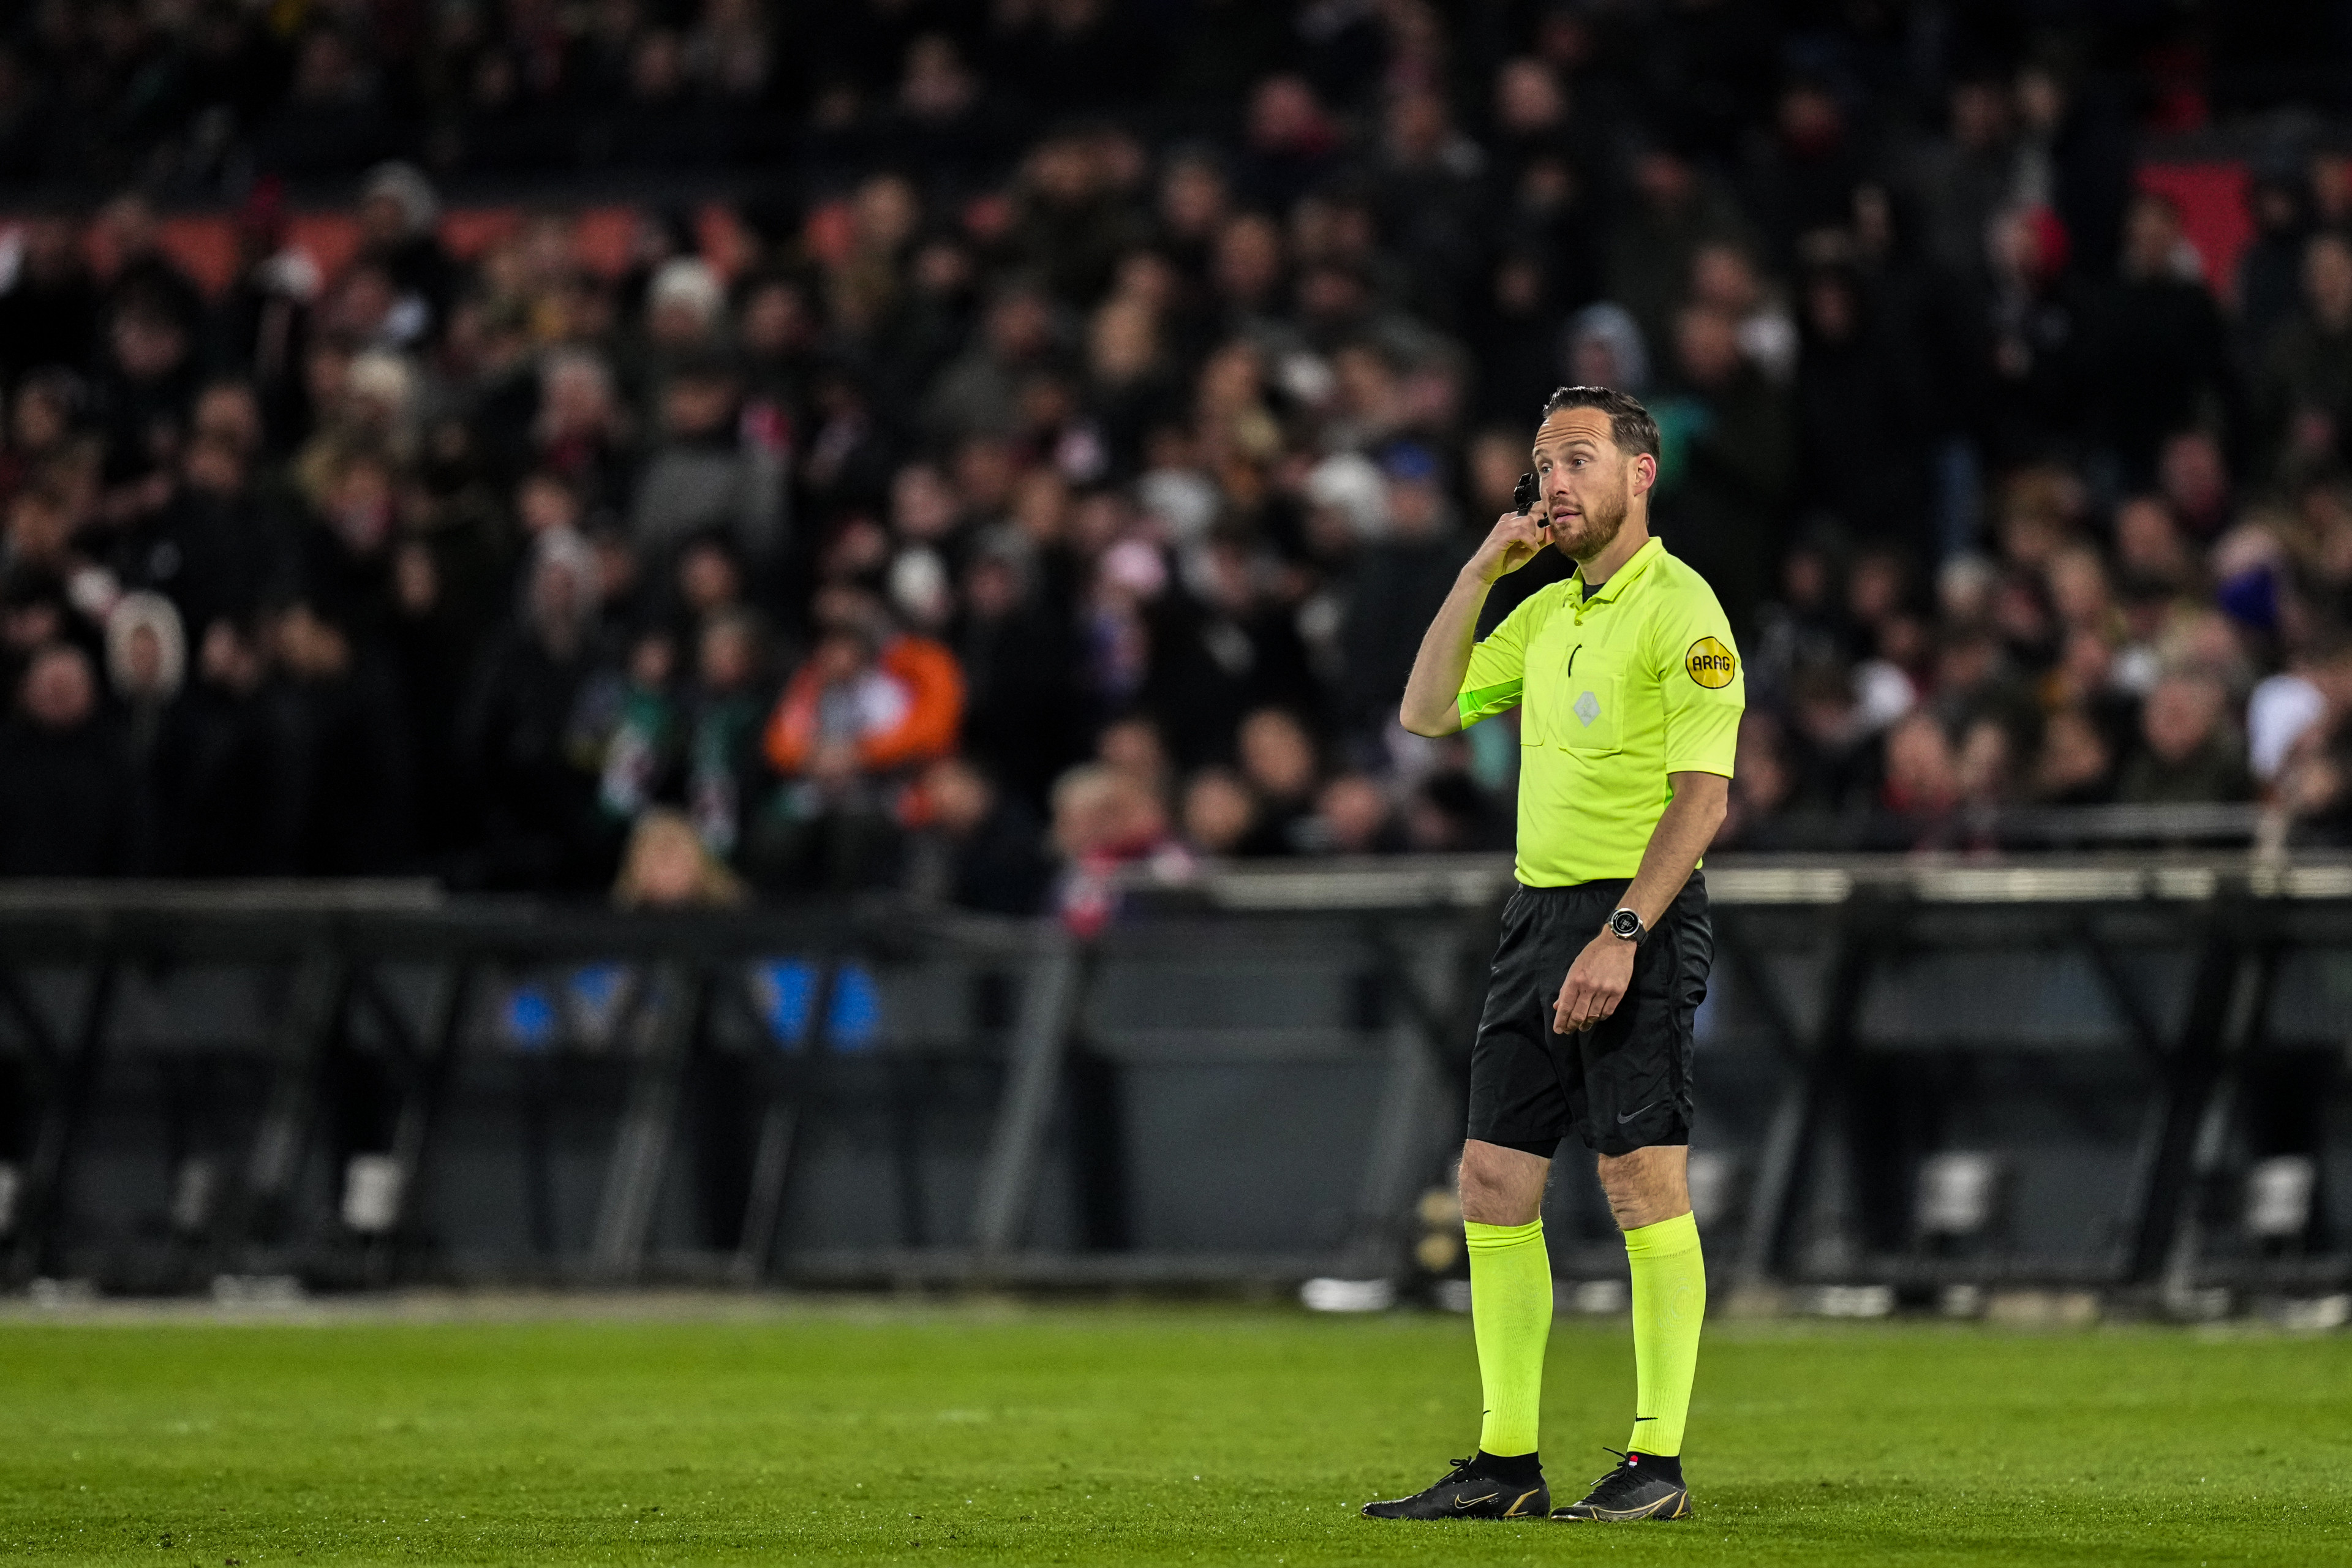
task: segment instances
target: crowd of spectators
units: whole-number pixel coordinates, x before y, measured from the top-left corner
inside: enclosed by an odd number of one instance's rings
[[[1507,719],[1439,742],[1403,734],[1393,711],[1420,634],[1477,535],[1507,509],[1544,395],[1563,381],[1612,384],[1647,399],[1665,434],[1655,527],[1718,586],[1747,655],[1749,694],[1729,843],[1970,847],[2032,805],[2269,802],[2305,837],[2352,821],[2352,160],[2299,144],[2256,171],[2252,241],[2229,276],[2190,245],[2174,203],[2134,184],[2135,138],[2202,113],[2194,63],[2137,73],[2056,40],[1917,31],[1895,6],[1790,27],[1739,0],[1677,6],[1043,0],[428,6],[33,5],[0,49],[0,180],[102,174],[156,190],[243,174],[236,277],[209,295],[175,264],[142,194],[13,223],[0,240],[0,668],[14,700],[0,739],[0,875],[435,875],[453,886],[669,901],[892,886],[982,909],[1107,914],[1124,867],[1507,845],[1518,740]],[[590,268],[560,207],[462,257],[443,242],[439,184],[481,172],[760,163],[787,171],[740,205],[730,247],[649,199],[624,271]],[[342,187],[362,240],[333,276],[288,239],[285,174],[313,179],[393,153]],[[1569,565],[1549,556],[1499,586],[1487,622]],[[142,80],[139,114],[93,111]]]

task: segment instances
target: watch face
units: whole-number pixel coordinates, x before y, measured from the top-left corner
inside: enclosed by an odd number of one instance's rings
[[[1637,915],[1630,910],[1619,910],[1612,914],[1610,923],[1612,931],[1621,937],[1632,938],[1640,931],[1640,922]]]

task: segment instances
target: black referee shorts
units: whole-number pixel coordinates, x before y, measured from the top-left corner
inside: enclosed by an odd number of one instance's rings
[[[1570,964],[1617,908],[1628,882],[1610,879],[1558,888],[1520,888],[1507,902],[1472,1058],[1467,1137],[1549,1157],[1571,1131],[1596,1153],[1620,1155],[1645,1146],[1687,1144],[1693,1118],[1691,1088],[1696,1010],[1705,994],[1714,953],[1704,879],[1696,871],[1637,952],[1628,990],[1613,1015],[1581,1034],[1560,1035],[1552,1030],[1553,1007]]]

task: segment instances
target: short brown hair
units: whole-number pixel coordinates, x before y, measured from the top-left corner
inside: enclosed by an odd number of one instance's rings
[[[1591,385],[1559,386],[1546,402],[1542,416],[1545,420],[1559,411],[1588,407],[1605,413],[1611,419],[1612,441],[1620,449],[1629,454],[1646,454],[1655,458],[1660,455],[1661,438],[1655,419],[1638,400],[1620,391]]]

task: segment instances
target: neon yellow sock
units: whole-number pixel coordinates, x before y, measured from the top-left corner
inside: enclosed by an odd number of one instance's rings
[[[1540,1218],[1520,1226],[1502,1226],[1465,1221],[1472,1292],[1472,1316],[1486,1406],[1479,1447],[1496,1457],[1522,1456],[1537,1451],[1543,1363],[1553,1313],[1552,1278]]]
[[[1632,1276],[1632,1304],[1637,1373],[1637,1418],[1627,1448],[1664,1458],[1681,1454],[1706,1305],[1706,1279],[1699,1237],[1693,1214],[1686,1214],[1624,1233]]]

